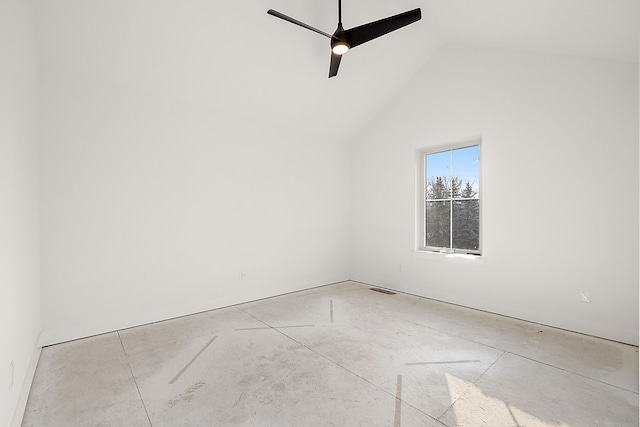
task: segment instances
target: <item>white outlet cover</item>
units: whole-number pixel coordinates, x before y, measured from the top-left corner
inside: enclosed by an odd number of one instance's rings
[[[588,291],[583,290],[580,294],[580,301],[585,302],[590,302],[591,298],[590,297],[590,292]]]

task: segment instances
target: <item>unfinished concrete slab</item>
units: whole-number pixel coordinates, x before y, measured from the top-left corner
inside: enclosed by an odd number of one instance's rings
[[[179,318],[58,345],[43,349],[24,417],[23,426],[296,426],[304,425],[421,426],[631,426],[638,426],[638,348],[400,293],[392,295],[371,291],[367,285],[346,282]]]

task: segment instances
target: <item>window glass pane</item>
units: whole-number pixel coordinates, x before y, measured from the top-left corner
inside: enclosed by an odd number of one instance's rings
[[[449,188],[448,186],[450,173],[451,153],[450,151],[445,151],[426,155],[426,175],[425,173],[427,188],[426,195],[428,199],[445,199],[450,197]]]
[[[423,234],[425,247],[437,250],[442,249],[449,251],[472,251],[479,254],[480,248],[480,201],[479,186],[480,180],[479,145],[451,149],[433,153],[424,153],[425,182],[424,193],[425,213]]]
[[[450,228],[451,201],[430,201],[426,203],[426,246],[450,248]]]
[[[460,197],[463,198],[477,198],[479,194],[479,146],[474,146],[452,150],[452,166],[451,183],[454,198]]]
[[[453,210],[452,214],[453,224],[453,247],[457,249],[479,250],[479,200],[458,200],[453,203]]]

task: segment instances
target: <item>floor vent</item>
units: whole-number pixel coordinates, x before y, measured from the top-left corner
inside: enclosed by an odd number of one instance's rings
[[[370,288],[370,290],[386,294],[390,295],[394,295],[397,293],[388,290],[377,288]]]

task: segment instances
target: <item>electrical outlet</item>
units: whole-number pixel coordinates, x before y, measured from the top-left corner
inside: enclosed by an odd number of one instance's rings
[[[243,271],[239,271],[238,276],[238,280],[244,280],[246,276],[246,273]]]
[[[13,387],[14,383],[14,363],[15,362],[11,361],[9,367],[9,389],[10,391]]]
[[[591,301],[590,291],[586,290],[582,290],[580,293],[580,301],[590,303]]]

